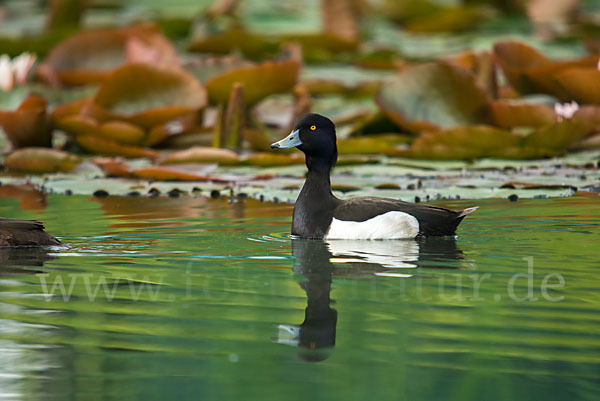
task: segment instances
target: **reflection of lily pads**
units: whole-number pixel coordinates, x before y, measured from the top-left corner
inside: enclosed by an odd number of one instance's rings
[[[243,67],[231,70],[223,74],[213,78],[205,83],[210,101],[215,104],[225,103],[228,99],[234,83],[239,82],[243,84],[245,91],[245,96],[247,104],[252,105],[269,95],[277,93],[285,92],[293,88],[297,80],[300,68],[300,62],[293,60],[278,62],[266,62],[255,66]]]
[[[34,146],[40,146],[49,147],[51,144],[51,136],[46,111],[47,104],[45,99],[40,96],[35,95],[31,95],[24,100],[16,110],[8,111],[0,110],[0,125],[11,142],[14,148],[18,148]]]
[[[114,120],[124,120],[147,129],[174,119],[182,115],[196,111],[206,105],[206,94],[204,88],[193,76],[179,69],[165,69],[146,64],[128,64],[116,70],[103,82],[93,100],[86,111],[99,121]]]
[[[11,170],[35,173],[68,172],[72,170],[80,162],[80,158],[75,155],[53,149],[41,148],[24,148],[16,151],[7,156],[5,160],[6,167]]]
[[[383,85],[376,96],[376,102],[385,114],[396,123],[410,131],[421,131],[426,129],[449,128],[460,125],[482,124],[488,121],[489,101],[485,93],[475,82],[473,75],[459,67],[444,63],[429,63],[404,69],[393,79],[388,83]]]
[[[82,85],[101,81],[113,70],[128,62],[152,60],[153,64],[166,65],[175,63],[177,58],[176,51],[167,39],[163,37],[153,25],[140,25],[131,27],[116,29],[100,29],[85,31],[70,37],[53,48],[42,67],[42,71],[49,80],[54,80],[67,85]]]

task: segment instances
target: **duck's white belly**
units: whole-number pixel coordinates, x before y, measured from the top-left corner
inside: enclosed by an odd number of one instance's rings
[[[419,232],[419,224],[417,219],[411,215],[400,211],[392,211],[361,222],[340,220],[333,218],[331,225],[324,239],[328,240],[337,239],[366,239],[370,240],[381,239],[398,239],[415,238]]]

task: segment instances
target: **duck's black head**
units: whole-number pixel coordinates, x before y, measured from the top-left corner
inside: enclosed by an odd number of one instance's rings
[[[337,160],[337,152],[335,126],[331,120],[324,116],[317,114],[304,114],[296,121],[292,132],[285,138],[275,143],[271,144],[271,148],[287,148],[296,147],[306,154],[306,163],[309,170],[329,171],[335,164]]]

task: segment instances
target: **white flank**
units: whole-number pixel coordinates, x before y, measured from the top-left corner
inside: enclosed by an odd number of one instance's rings
[[[338,220],[334,218],[327,234],[324,239],[328,240],[337,239],[363,239],[367,240],[386,239],[400,239],[415,238],[419,232],[419,224],[416,218],[406,213],[398,211],[391,211],[362,222]]]

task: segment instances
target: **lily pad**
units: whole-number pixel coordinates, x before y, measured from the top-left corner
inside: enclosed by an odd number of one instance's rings
[[[136,63],[126,65],[116,70],[104,80],[97,93],[84,112],[103,122],[109,120],[123,120],[148,129],[156,125],[165,123],[183,115],[197,111],[206,105],[206,92],[200,83],[191,75],[181,70],[172,68],[166,69],[147,64]]]
[[[41,173],[68,172],[74,169],[81,159],[75,155],[65,152],[53,149],[30,147],[17,150],[6,157],[5,162],[6,167],[11,170],[33,173]]]
[[[177,63],[177,54],[174,48],[167,39],[163,37],[155,26],[150,24],[144,24],[131,27],[115,29],[98,29],[81,32],[66,39],[51,50],[47,58],[41,67],[41,71],[48,81],[68,85],[83,85],[102,81],[114,70],[127,62],[151,62],[155,65],[172,65]]]
[[[511,103],[504,101],[495,101],[491,103],[491,114],[494,124],[502,128],[527,127],[540,127],[555,123],[557,118],[553,109],[549,106],[540,104]]]
[[[49,147],[51,144],[51,134],[46,111],[47,102],[43,97],[35,95],[31,95],[24,100],[16,110],[10,111],[0,110],[0,125],[15,149],[36,146]]]
[[[122,144],[113,140],[107,139],[94,135],[78,135],[76,138],[76,142],[83,148],[89,152],[110,156],[121,156],[133,158],[147,158],[154,159],[158,157],[158,153],[150,149]]]
[[[366,137],[361,137],[345,139],[339,139],[337,145],[339,154],[372,154],[393,155],[398,153],[397,146],[402,143],[407,143],[411,140],[409,137],[401,135],[395,135],[374,135]]]
[[[560,85],[564,88],[571,98],[580,104],[600,104],[600,70],[587,68],[571,68],[556,74],[556,79]]]
[[[414,157],[432,159],[465,159],[470,160],[482,157],[499,157],[514,153],[520,148],[521,137],[508,131],[488,126],[480,126],[458,127],[449,130],[424,133],[413,142],[407,155]]]
[[[227,102],[234,83],[239,82],[244,86],[246,103],[250,106],[255,104],[267,96],[272,94],[285,92],[291,90],[297,81],[300,68],[300,63],[295,60],[288,60],[279,62],[267,62],[253,66],[243,67],[231,70],[221,75],[215,77],[206,82],[205,85],[210,102],[214,104],[223,104]]]
[[[236,51],[240,52],[249,59],[258,59],[266,55],[273,54],[279,47],[277,41],[263,35],[252,33],[240,27],[233,27],[224,32],[209,36],[206,36],[192,39],[188,45],[188,50],[192,52],[219,54],[229,54]]]
[[[461,125],[483,124],[489,122],[489,100],[485,92],[476,84],[474,76],[463,68],[441,62],[424,64],[404,69],[393,79],[381,87],[376,96],[376,102],[383,112],[397,124],[412,132],[444,128],[450,128]]]
[[[255,152],[247,157],[244,162],[249,165],[254,166],[264,167],[283,166],[300,164],[304,164],[304,158],[301,153],[285,154],[277,154],[262,152]]]
[[[540,128],[525,138],[524,145],[528,147],[540,149],[547,149],[555,152],[552,154],[547,154],[548,157],[565,153],[567,149],[571,147],[593,132],[594,126],[586,120],[573,118],[575,119],[565,120],[559,123],[553,125]]]
[[[544,93],[552,95],[561,100],[569,100],[569,94],[557,80],[557,75],[562,72],[575,67],[592,68],[596,67],[597,61],[597,56],[591,56],[575,60],[559,61],[550,60],[533,48],[523,43],[515,41],[499,42],[494,45],[494,53],[508,81],[520,94],[529,94]]]
[[[218,163],[222,165],[234,165],[239,163],[239,156],[231,150],[208,147],[194,147],[186,150],[175,152],[161,160],[160,164],[176,164],[199,163]]]

